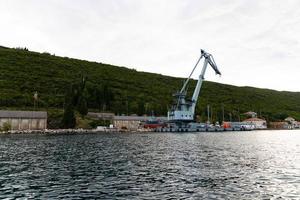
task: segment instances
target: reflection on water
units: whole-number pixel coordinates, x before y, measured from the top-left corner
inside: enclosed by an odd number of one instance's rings
[[[197,199],[201,198],[242,199],[278,199],[282,198],[295,199],[300,197],[300,131],[258,131],[260,132],[206,133],[186,133],[182,134],[170,133],[124,134],[96,134],[53,136],[31,135],[0,135],[0,198],[37,198],[50,199],[57,198],[70,199],[87,198],[110,199],[175,199],[186,198]]]

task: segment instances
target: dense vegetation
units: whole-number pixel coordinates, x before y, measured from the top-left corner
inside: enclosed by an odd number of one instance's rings
[[[37,104],[38,109],[49,110],[53,113],[56,110],[63,110],[67,104],[65,96],[72,85],[80,82],[82,77],[86,77],[84,102],[90,111],[102,111],[113,112],[117,114],[151,114],[151,110],[157,115],[165,115],[172,102],[172,94],[182,86],[183,79],[143,72],[139,72],[133,69],[105,64],[55,56],[48,53],[41,53],[31,52],[26,49],[16,49],[0,47],[0,107],[3,109],[7,108],[16,109],[34,109],[33,95],[36,90],[39,96]],[[226,120],[231,115],[232,119],[238,119],[241,113],[248,111],[254,111],[268,120],[279,120],[289,116],[300,119],[300,93],[292,92],[282,92],[266,89],[261,89],[249,87],[239,87],[211,82],[205,80],[197,107],[197,112],[201,120],[205,120],[206,112],[206,105],[209,104],[212,108],[212,116],[214,120],[222,120],[222,106],[224,106]],[[194,88],[196,81],[192,81],[189,88]],[[85,109],[85,105],[78,104],[79,108]]]

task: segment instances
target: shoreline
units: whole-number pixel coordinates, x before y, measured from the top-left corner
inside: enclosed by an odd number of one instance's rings
[[[29,134],[50,135],[69,135],[86,134],[90,134],[115,133],[125,133],[123,134],[130,133],[137,133],[141,134],[146,133],[168,133],[166,132],[157,132],[153,130],[135,130],[129,131],[130,130],[123,131],[125,130],[109,129],[100,130],[92,129],[47,129],[45,130],[12,130],[5,132],[4,131],[0,132],[0,135],[24,135]],[[232,131],[235,132],[243,132],[262,131],[266,130],[270,131],[291,130],[300,130],[300,129],[271,129],[267,128],[269,129],[262,129],[247,131]],[[203,133],[208,132],[213,133],[213,131],[199,131],[199,133]],[[220,131],[215,131],[215,133],[220,133]],[[231,131],[221,131],[224,132],[233,132]],[[196,133],[198,132],[189,132],[191,133]],[[188,132],[183,132],[184,133],[190,133]],[[177,132],[173,132],[171,133],[175,133]],[[182,132],[178,132],[178,133],[182,133]]]

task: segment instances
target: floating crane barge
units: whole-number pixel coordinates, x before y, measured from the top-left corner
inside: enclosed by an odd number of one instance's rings
[[[200,92],[204,77],[208,64],[212,67],[216,74],[217,75],[222,75],[218,68],[216,64],[212,55],[208,53],[201,49],[201,54],[189,76],[184,83],[180,91],[179,91],[173,95],[175,98],[175,102],[172,106],[168,113],[168,120],[165,127],[160,127],[155,129],[155,131],[160,132],[191,132],[208,131],[241,130],[251,130],[246,125],[244,126],[242,125],[234,126],[231,128],[226,129],[222,127],[218,126],[211,126],[210,124],[202,123],[197,123],[195,120],[195,110],[197,102]],[[192,97],[191,99],[187,99],[187,86],[193,74],[199,63],[202,58],[204,58],[204,64]]]

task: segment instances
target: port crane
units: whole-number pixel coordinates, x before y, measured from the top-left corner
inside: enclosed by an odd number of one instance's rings
[[[208,63],[211,66],[217,75],[221,75],[221,72],[219,71],[217,66],[214,60],[212,55],[208,53],[201,49],[201,54],[189,76],[184,83],[183,86],[180,91],[174,94],[175,100],[176,100],[174,104],[171,109],[171,110],[168,111],[168,119],[170,122],[181,123],[186,123],[193,122],[194,120],[195,111],[196,105],[200,91],[204,78]],[[187,86],[191,78],[191,77],[199,63],[202,58],[204,58],[204,64],[196,86],[191,100],[186,98],[187,92]]]

